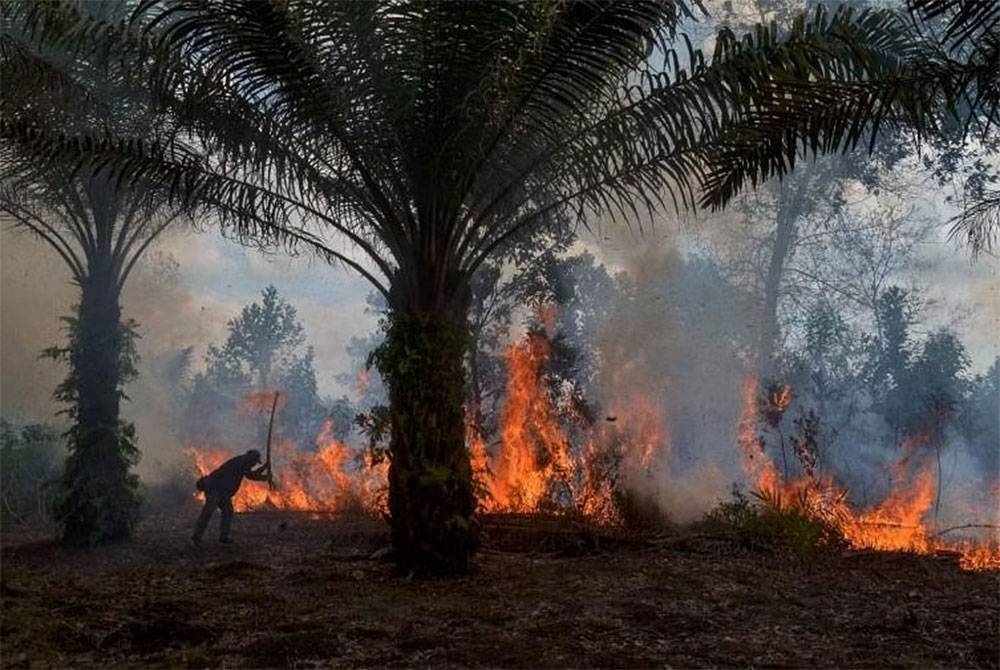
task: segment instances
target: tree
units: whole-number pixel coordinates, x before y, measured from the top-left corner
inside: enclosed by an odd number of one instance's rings
[[[756,79],[744,88],[750,111],[725,128],[720,145],[709,160],[702,203],[718,208],[731,200],[742,188],[791,172],[797,161],[811,155],[847,152],[867,140],[869,153],[887,128],[892,135],[905,130],[929,137],[942,148],[942,159],[955,155],[956,140],[962,152],[978,143],[995,148],[1000,95],[1000,4],[981,0],[906,0],[906,12],[836,10],[827,20],[841,36],[841,48],[818,51],[805,44],[793,49],[797,56],[784,62],[762,63]],[[952,236],[964,238],[975,252],[990,249],[1000,226],[1000,195],[987,180],[973,180],[963,211],[953,221]],[[767,30],[757,32],[759,41],[775,40]],[[817,24],[825,12],[817,10]]]
[[[913,298],[908,292],[893,285],[880,296],[876,309],[876,319],[877,329],[869,343],[871,359],[869,376],[876,402],[897,443],[908,434],[911,421],[909,409],[911,400],[910,371],[913,353],[910,330],[915,320],[916,308]]]
[[[271,285],[262,290],[260,301],[246,305],[237,316],[227,323],[227,337],[221,346],[210,344],[205,357],[205,370],[194,376],[185,419],[189,439],[212,441],[237,434],[247,439],[259,438],[243,419],[234,425],[233,420],[247,394],[254,390],[277,390],[283,393],[282,414],[285,435],[294,439],[300,444],[309,445],[319,432],[326,411],[319,399],[312,348],[305,345],[305,334],[294,307]]]
[[[56,428],[42,424],[26,425],[18,428],[4,419],[0,419],[0,507],[0,519],[5,523],[12,521],[20,522],[33,518],[45,518],[53,512],[54,498],[51,483],[58,478],[60,463],[65,455],[65,446]]]
[[[124,384],[133,376],[135,323],[122,320],[120,295],[135,266],[166,227],[180,220],[180,213],[167,207],[165,194],[141,187],[122,188],[108,175],[92,166],[48,165],[23,147],[4,139],[0,141],[0,216],[4,223],[37,236],[60,256],[81,293],[72,317],[67,318],[68,346],[49,348],[48,354],[69,364],[69,377],[56,391],[56,398],[68,404],[66,412],[74,423],[68,433],[70,453],[61,482],[56,515],[62,526],[62,540],[71,545],[87,545],[129,537],[138,514],[138,479],[128,471],[138,458],[132,426],[119,420]],[[33,43],[5,21],[0,78],[4,83],[4,105],[40,109],[45,122],[80,132],[93,130],[95,117],[118,129],[143,122],[142,116],[106,104],[120,93],[121,73],[103,69],[91,61],[69,63],[56,52]],[[68,67],[86,86],[47,86],[60,77],[53,73],[60,67]],[[17,67],[31,61],[36,68]]]
[[[794,67],[803,51],[843,54],[841,31],[856,29],[850,21],[825,17],[781,37],[765,32],[762,39],[739,40],[729,32],[721,34],[711,62],[694,49],[674,50],[672,40],[689,7],[681,1],[503,3],[247,1],[147,0],[128,22],[103,20],[68,2],[18,4],[13,13],[40,40],[83,53],[95,43],[112,50],[153,93],[146,97],[162,121],[140,139],[120,132],[70,133],[38,119],[38,110],[4,107],[0,135],[48,161],[97,164],[122,180],[163,185],[181,202],[211,205],[224,229],[249,242],[307,247],[364,275],[387,300],[386,340],[374,358],[389,391],[392,421],[390,497],[393,542],[402,568],[457,573],[467,568],[476,543],[472,478],[465,443],[463,396],[470,285],[478,269],[524,230],[604,217],[641,220],[643,212],[693,203],[707,149],[722,128],[757,109],[744,95],[771,69]]]
[[[959,429],[970,445],[970,452],[981,462],[983,473],[997,473],[1000,469],[1000,414],[997,410],[1000,405],[1000,358],[998,356],[985,374],[977,375],[970,383],[967,398],[960,412],[961,420]]]

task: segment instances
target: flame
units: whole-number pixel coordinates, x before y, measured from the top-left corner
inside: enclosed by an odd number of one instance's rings
[[[505,354],[507,368],[506,399],[500,415],[499,443],[491,450],[475,420],[475,408],[466,409],[466,439],[482,512],[559,512],[580,514],[604,524],[621,522],[617,494],[640,491],[666,499],[679,493],[662,489],[669,478],[670,428],[661,402],[632,383],[634,366],[628,361],[610,371],[611,386],[619,391],[604,420],[593,425],[576,404],[549,388],[547,376],[556,317],[553,310],[543,309],[538,314],[543,327],[510,344]],[[937,481],[930,435],[910,435],[900,446],[900,457],[888,468],[889,488],[883,500],[859,510],[850,504],[848,492],[828,475],[812,473],[785,478],[768,453],[760,427],[774,429],[793,400],[790,386],[774,383],[761,395],[758,380],[752,373],[742,381],[742,402],[737,423],[736,443],[746,481],[773,501],[790,501],[835,527],[852,548],[952,555],[965,570],[1000,569],[1000,533],[986,543],[945,537],[952,529],[936,528],[933,521]],[[372,454],[334,439],[333,424],[328,420],[315,440],[316,451],[303,451],[287,440],[275,443],[272,456],[277,487],[271,491],[266,483],[245,481],[233,501],[238,512],[267,508],[335,512],[358,508],[385,515],[388,462],[373,462]],[[207,474],[234,454],[218,445],[186,448],[199,475]],[[274,391],[258,389],[241,402],[241,412],[270,412]],[[723,481],[716,464],[705,463],[703,480]],[[1000,482],[990,491],[980,492],[995,509]]]
[[[387,478],[387,463],[373,463],[369,454],[362,454],[334,438],[332,421],[327,420],[315,442],[317,451],[301,451],[293,442],[283,441],[274,445],[272,454],[275,488],[271,490],[265,482],[245,480],[233,500],[235,510],[240,512],[271,508],[304,511],[345,511],[351,509],[361,509],[376,513],[384,513],[387,509],[384,494]],[[204,476],[235,455],[224,448],[188,446],[184,451],[193,459],[198,476]]]
[[[556,408],[546,392],[542,376],[550,354],[548,338],[540,334],[529,334],[525,341],[511,345],[506,354],[508,375],[506,403],[501,414],[501,435],[502,447],[495,463],[489,485],[493,509],[523,512],[538,510],[554,485],[567,482],[573,467],[567,439],[558,422]]]
[[[937,484],[937,476],[930,456],[920,459],[919,449],[931,444],[931,436],[922,434],[911,436],[901,443],[902,456],[890,467],[892,482],[888,495],[880,502],[858,512],[849,505],[847,491],[828,478],[802,476],[785,481],[766,452],[757,431],[758,410],[763,415],[773,407],[787,408],[792,395],[788,386],[782,386],[777,394],[770,392],[765,403],[757,403],[758,383],[755,376],[747,375],[742,388],[743,403],[737,431],[737,443],[743,456],[744,473],[751,484],[770,498],[803,501],[809,513],[834,525],[853,548],[889,551],[907,551],[924,554],[955,553],[964,569],[1000,569],[1000,536],[989,543],[966,540],[948,541],[933,532],[928,520],[932,512]]]
[[[474,474],[488,495],[482,506],[485,511],[528,512],[543,510],[551,512],[574,512],[603,523],[619,522],[614,496],[621,485],[655,482],[654,470],[669,451],[668,429],[658,404],[642,393],[630,392],[599,427],[590,427],[580,440],[571,440],[568,425],[588,423],[571,397],[562,402],[550,391],[545,377],[551,351],[550,341],[555,327],[555,311],[550,308],[539,309],[538,320],[545,326],[541,332],[529,332],[521,341],[510,344],[504,356],[508,373],[505,404],[501,413],[499,450],[492,459],[470,416],[470,452]],[[574,441],[583,447],[573,448]]]

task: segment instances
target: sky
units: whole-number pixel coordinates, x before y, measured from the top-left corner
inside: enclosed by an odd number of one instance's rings
[[[165,235],[147,256],[123,295],[124,315],[140,323],[139,353],[147,363],[189,346],[195,346],[195,366],[200,366],[207,344],[224,340],[226,323],[271,283],[297,308],[309,343],[314,346],[320,392],[331,397],[351,392],[336,382],[335,376],[349,367],[345,347],[352,336],[364,336],[377,328],[377,318],[365,310],[370,285],[348,270],[305,256],[291,258],[281,253],[266,254],[226,241],[210,229],[203,232],[176,230]],[[69,313],[77,294],[58,258],[39,239],[7,229],[0,230],[0,414],[21,421],[44,421],[58,408],[48,398],[64,372],[58,364],[37,357],[42,348],[61,342],[59,317]],[[946,240],[943,229],[922,247],[917,278],[935,301],[928,316],[932,325],[956,325],[970,351],[974,370],[984,370],[1000,352],[1000,260],[986,255],[973,262],[967,250]],[[669,220],[643,233],[605,224],[597,234],[583,235],[583,244],[613,271],[627,268],[638,253],[675,246],[686,231],[711,222]]]

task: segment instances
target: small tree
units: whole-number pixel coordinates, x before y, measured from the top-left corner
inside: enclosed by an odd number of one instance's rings
[[[188,404],[186,424],[189,438],[211,440],[242,434],[248,439],[258,436],[241,425],[235,425],[233,419],[245,395],[253,389],[281,390],[285,395],[282,424],[288,436],[307,446],[319,431],[321,422],[326,412],[319,399],[312,348],[305,345],[305,334],[294,307],[282,297],[274,286],[267,286],[261,293],[261,300],[245,306],[238,316],[228,322],[226,339],[221,346],[210,344],[205,359],[205,370],[195,375]]]

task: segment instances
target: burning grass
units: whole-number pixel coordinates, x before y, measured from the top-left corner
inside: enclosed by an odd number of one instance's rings
[[[742,453],[744,470],[765,508],[772,514],[792,519],[800,517],[834,534],[856,550],[900,551],[955,556],[963,568],[971,570],[1000,570],[1000,527],[987,525],[978,526],[993,531],[990,539],[976,541],[968,538],[953,540],[934,530],[931,521],[938,481],[929,455],[918,455],[915,447],[922,441],[919,436],[904,443],[901,458],[891,466],[892,488],[883,501],[860,510],[853,509],[847,491],[830,478],[811,471],[799,477],[785,477],[766,453],[756,432],[757,417],[772,417],[768,412],[784,411],[790,396],[783,387],[777,392],[771,390],[766,394],[769,402],[759,403],[756,379],[749,375],[744,384],[744,408],[741,416],[737,441]]]
[[[662,527],[666,516],[648,491],[668,486],[671,443],[666,415],[661,406],[626,382],[615,415],[602,422],[588,422],[575,414],[573,403],[557,396],[545,381],[551,345],[547,333],[535,331],[509,347],[506,357],[508,376],[498,445],[487,445],[475,424],[468,424],[468,442],[482,513],[564,515],[607,526]],[[755,377],[748,375],[743,384],[743,406],[735,430],[736,449],[746,483],[755,498],[735,497],[709,513],[709,523],[724,522],[759,541],[784,543],[797,553],[814,553],[822,548],[844,546],[859,550],[898,551],[954,556],[966,570],[1000,569],[1000,536],[997,527],[935,528],[937,474],[918,435],[908,441],[890,470],[892,487],[881,502],[859,509],[851,504],[849,493],[829,475],[817,472],[805,438],[790,444],[804,474],[791,476],[785,442],[781,442],[781,468],[764,447],[757,428],[761,425],[777,426],[792,401],[793,391],[788,385],[773,384],[761,392]],[[333,438],[333,425],[327,422],[312,451],[301,450],[289,442],[279,442],[274,449],[276,489],[258,482],[246,482],[234,501],[237,511],[273,509],[319,512],[358,510],[377,516],[386,513],[387,463]],[[232,453],[223,448],[189,447],[197,477],[220,465]],[[242,405],[247,412],[269,412],[273,396],[270,391],[251,394]],[[979,513],[997,505],[996,490]],[[720,481],[717,466],[707,465],[712,481]],[[978,538],[960,535],[966,530],[979,531]],[[628,369],[618,375],[627,381]],[[982,530],[993,530],[985,539]]]

